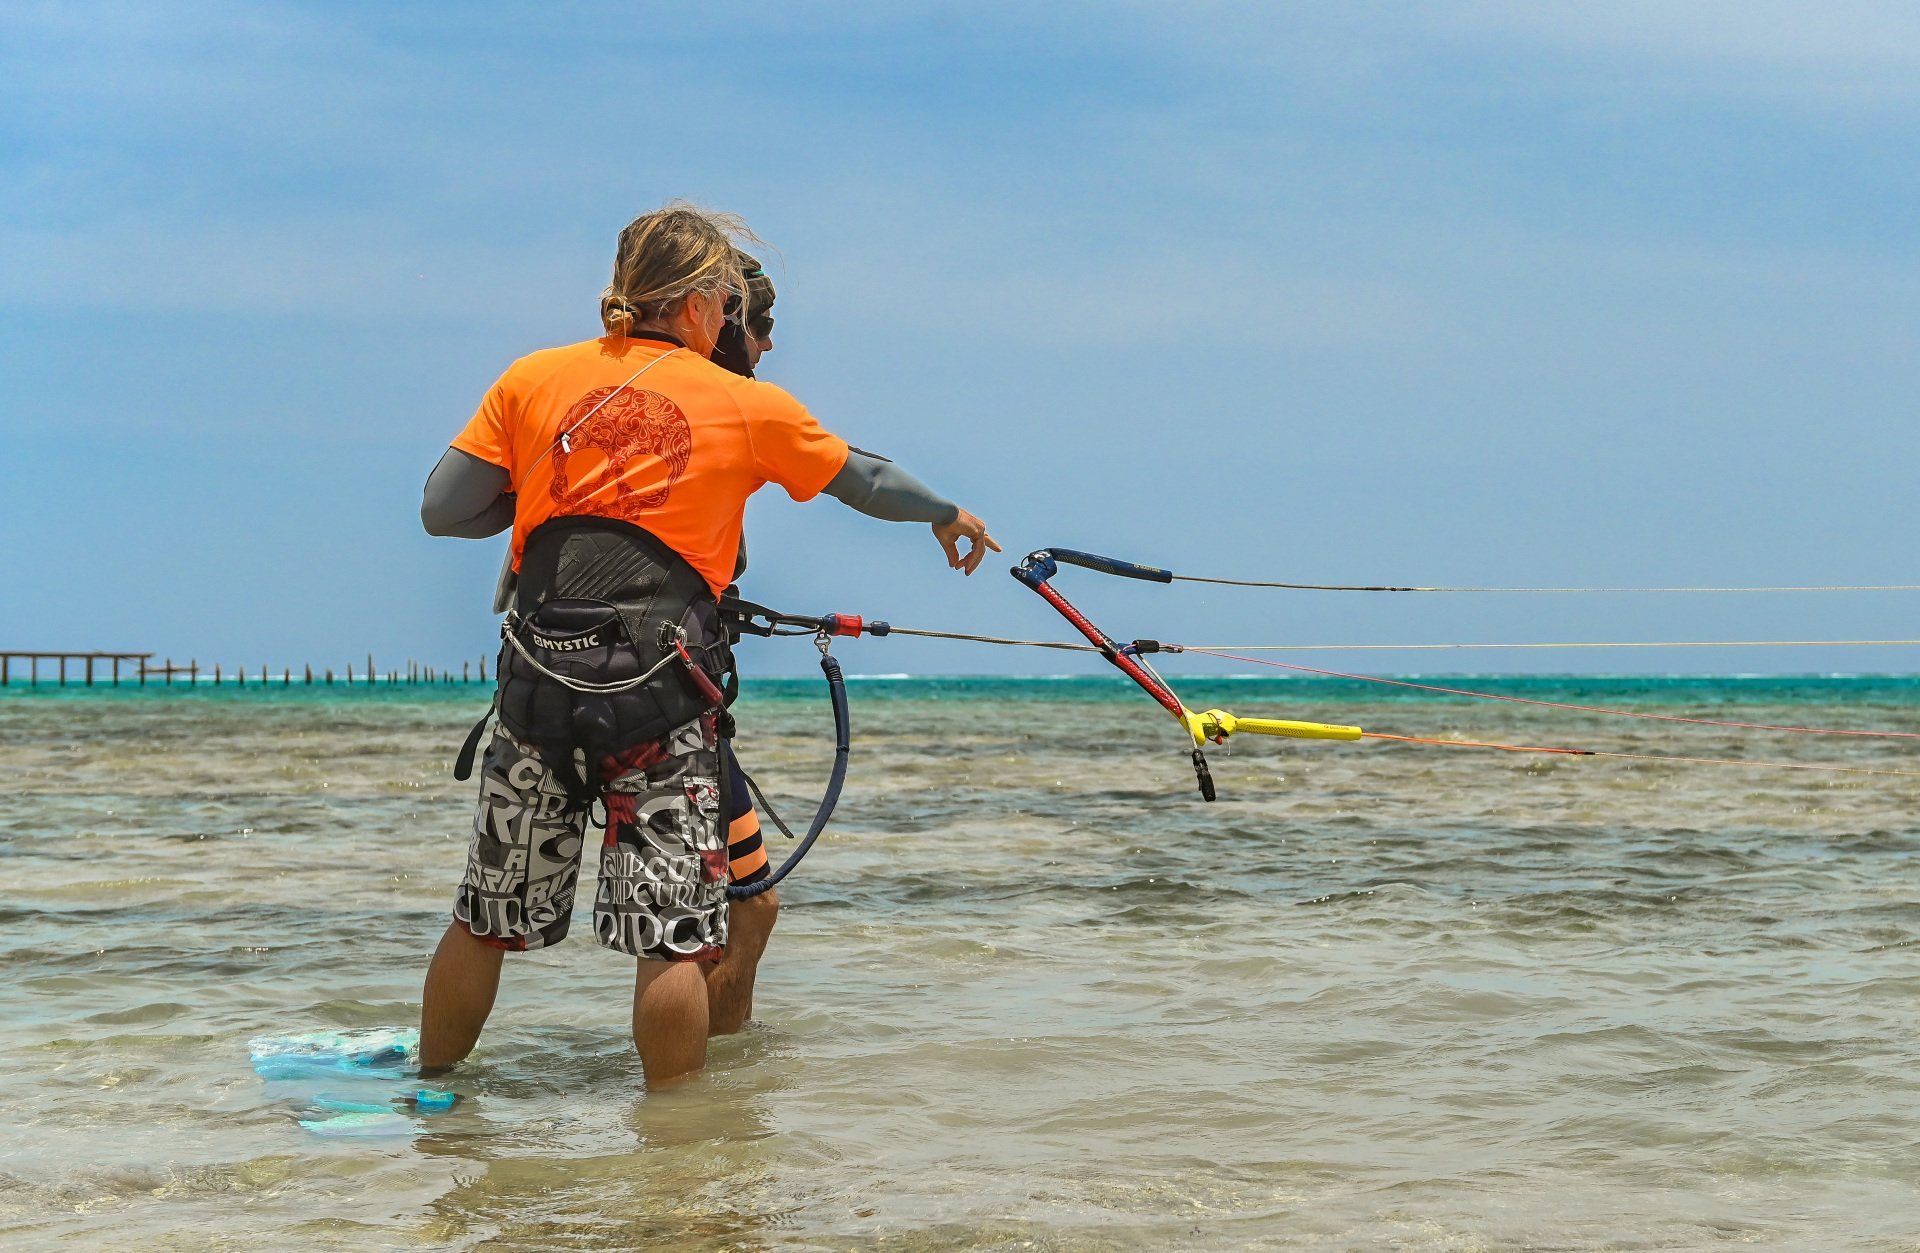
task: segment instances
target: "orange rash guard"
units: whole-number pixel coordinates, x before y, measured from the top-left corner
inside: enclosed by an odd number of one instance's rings
[[[687,350],[656,339],[609,336],[531,354],[514,362],[485,395],[479,410],[450,445],[507,471],[516,500],[512,547],[516,569],[527,535],[551,517],[582,514],[614,518],[642,527],[681,554],[719,595],[733,577],[747,497],[770,482],[779,484],[797,503],[819,494],[848,460],[847,442],[823,429],[800,402],[776,385],[740,377]],[[563,448],[555,439],[577,423]]]

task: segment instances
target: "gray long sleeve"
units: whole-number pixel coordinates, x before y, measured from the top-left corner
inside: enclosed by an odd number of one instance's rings
[[[459,449],[449,448],[431,473],[423,492],[420,518],[429,535],[475,539],[493,536],[511,527],[515,514],[516,498],[508,489],[511,483],[506,470]]]
[[[421,520],[428,533],[438,536],[478,539],[497,534],[513,526],[516,502],[506,470],[458,449],[449,448],[429,477],[422,497]],[[847,462],[824,491],[865,515],[884,521],[945,525],[957,515],[958,507],[885,458],[851,448]],[[495,590],[494,612],[503,612],[511,605],[515,584],[510,552]]]
[[[425,487],[421,509],[422,526],[432,535],[481,539],[502,532],[513,524],[515,504],[506,470],[461,450],[449,448],[430,476]],[[864,514],[880,520],[944,525],[957,515],[958,507],[891,461],[853,448],[844,466],[825,489],[826,493]]]
[[[858,449],[850,449],[846,463],[824,490],[828,494],[869,517],[892,522],[920,522],[944,526],[958,515],[958,506],[932,490],[912,475],[890,461]]]

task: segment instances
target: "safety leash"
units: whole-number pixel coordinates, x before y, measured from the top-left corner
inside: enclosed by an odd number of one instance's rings
[[[850,758],[850,717],[844,675],[838,661],[830,653],[831,632],[820,630],[814,637],[819,650],[821,668],[827,680],[835,727],[835,756],[826,788],[806,833],[781,865],[766,878],[752,884],[727,886],[727,896],[734,900],[750,899],[770,890],[786,878],[806,856],[830,821],[844,786]],[[746,772],[741,771],[752,793],[782,831],[791,839],[792,832],[767,805],[757,785]]]

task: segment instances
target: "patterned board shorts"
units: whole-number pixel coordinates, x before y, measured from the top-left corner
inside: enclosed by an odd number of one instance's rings
[[[728,937],[727,883],[753,883],[768,876],[767,860],[751,799],[728,742],[717,737],[711,716],[683,727],[666,737],[597,763],[598,790],[606,815],[594,912],[594,931],[601,945],[639,958],[674,961],[710,960],[722,955]],[[533,748],[497,724],[484,756],[478,809],[464,878],[454,908],[454,917],[483,942],[516,952],[560,943],[569,929],[591,808],[572,800],[565,785]]]

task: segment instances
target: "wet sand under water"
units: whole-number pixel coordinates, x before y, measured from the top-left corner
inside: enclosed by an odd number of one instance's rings
[[[1222,801],[1200,804],[1168,723],[1134,693],[1102,682],[856,683],[857,761],[840,820],[788,886],[750,1030],[716,1044],[707,1075],[648,1097],[626,1035],[631,963],[594,947],[584,917],[562,948],[514,958],[482,1049],[451,1083],[466,1099],[410,1136],[333,1140],[308,1133],[249,1069],[245,1043],[260,1032],[408,1024],[463,861],[472,792],[447,767],[484,691],[0,693],[0,907],[8,941],[0,1010],[0,1245],[177,1249],[552,1248],[1487,1248],[1920,1247],[1920,780],[1535,758],[1447,749],[1249,742],[1214,758]],[[1668,726],[1286,682],[1221,684],[1196,699],[1422,734],[1920,768],[1920,747]],[[1533,681],[1529,693],[1741,718],[1920,728],[1920,684],[1858,680],[1677,686]],[[744,760],[797,818],[829,759],[824,704],[812,685],[764,684],[742,708]]]

